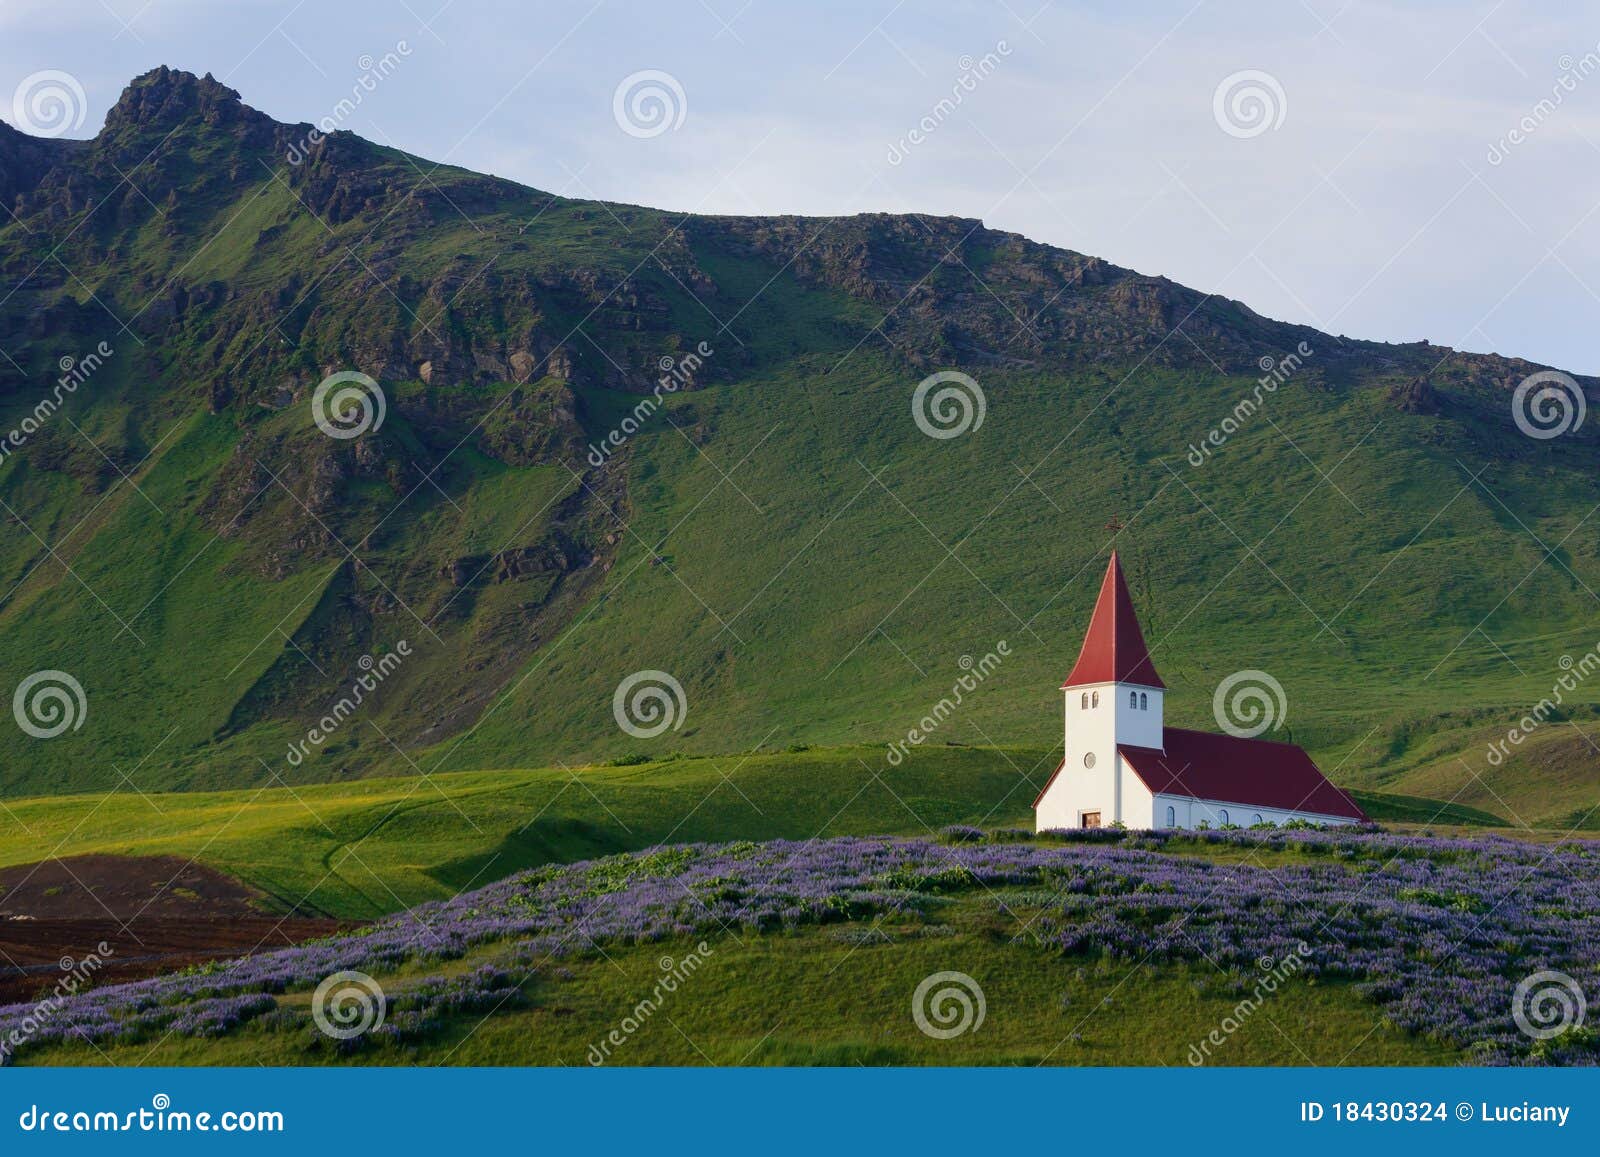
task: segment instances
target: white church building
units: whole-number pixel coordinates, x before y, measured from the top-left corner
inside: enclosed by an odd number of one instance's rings
[[[1116,823],[1140,829],[1241,826],[1299,820],[1332,825],[1367,821],[1367,817],[1348,795],[1328,781],[1304,751],[1295,745],[1164,726],[1165,686],[1151,661],[1117,555],[1112,554],[1077,662],[1065,682],[1065,747],[1063,760],[1035,801],[1036,830],[1101,827]]]

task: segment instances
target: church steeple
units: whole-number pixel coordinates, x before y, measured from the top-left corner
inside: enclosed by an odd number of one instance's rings
[[[1093,827],[1137,818],[1143,824],[1150,823],[1128,765],[1125,748],[1160,753],[1165,749],[1164,704],[1165,687],[1150,658],[1118,556],[1112,553],[1078,658],[1064,685],[1064,747],[1062,767],[1052,781],[1056,788],[1039,812],[1041,831],[1046,827]]]
[[[1151,661],[1117,554],[1112,552],[1079,657],[1062,688],[1105,683],[1127,683],[1155,689],[1165,688]]]
[[[1151,661],[1117,555],[1112,553],[1080,654],[1063,687],[1064,726],[1061,762],[1035,800],[1036,830],[1095,828],[1119,823],[1131,828],[1191,829],[1202,826],[1279,824],[1301,819],[1320,824],[1361,821],[1367,818],[1351,798],[1328,782],[1303,750],[1290,744],[1164,727],[1164,700],[1167,692]]]

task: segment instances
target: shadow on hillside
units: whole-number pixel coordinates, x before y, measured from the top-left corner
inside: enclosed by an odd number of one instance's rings
[[[528,827],[508,835],[492,850],[441,864],[427,873],[433,879],[457,892],[498,880],[522,870],[550,863],[569,863],[637,849],[651,843],[640,836],[630,836],[619,828],[567,817],[534,820]]]

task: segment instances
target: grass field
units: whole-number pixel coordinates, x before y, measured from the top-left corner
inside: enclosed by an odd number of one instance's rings
[[[916,748],[899,768],[888,764],[882,748],[834,748],[673,760],[635,765],[460,773],[221,792],[49,797],[8,801],[0,812],[0,866],[91,853],[190,856],[262,890],[271,909],[363,919],[448,895],[548,862],[565,862],[669,842],[869,834],[928,835],[949,824],[1032,827],[1032,799],[1053,767],[1053,753],[1040,750],[928,746]],[[1505,823],[1491,813],[1425,800],[1362,791],[1358,799],[1376,820],[1444,825]]]
[[[896,769],[885,762],[883,749],[862,747],[680,760],[625,766],[482,772],[206,793],[56,797],[8,801],[0,817],[0,864],[31,863],[48,853],[63,857],[93,852],[193,856],[266,892],[273,906],[355,918],[369,917],[458,892],[533,865],[586,858],[663,842],[880,833],[926,835],[949,823],[1028,824],[1034,795],[1048,773],[1048,752],[927,746]]]
[[[1241,993],[1207,964],[1134,968],[1125,963],[1062,959],[1047,951],[1006,943],[984,903],[968,900],[944,911],[932,934],[918,922],[832,925],[784,934],[712,937],[703,967],[602,1061],[622,1065],[1185,1065],[1191,1048],[1235,1012]],[[584,1065],[660,979],[662,958],[682,959],[699,941],[615,948],[557,969],[544,969],[523,984],[527,1006],[451,1017],[448,1027],[415,1046],[366,1048],[356,1055],[363,1064]],[[1286,985],[1263,1012],[1213,1051],[1208,1063],[1228,1065],[1439,1065],[1458,1061],[1458,1051],[1393,1029],[1344,983]],[[56,1046],[22,1055],[23,1064],[294,1065],[340,1063],[341,1055],[313,1032],[282,1032],[255,1025],[215,1041],[173,1036],[154,1044]],[[957,966],[982,985],[987,1011],[979,1030],[945,1041],[920,1032],[911,1016],[910,996],[925,976]],[[424,976],[457,975],[498,956],[491,950],[451,964],[418,966],[384,978],[385,991],[397,995]],[[310,992],[282,997],[282,1005],[303,1014],[311,1005]]]

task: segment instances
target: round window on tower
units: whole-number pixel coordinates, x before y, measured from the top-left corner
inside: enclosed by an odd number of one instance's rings
[[[1083,761],[1085,768],[1091,769],[1095,766],[1096,758],[1094,752],[1089,752],[1085,754]]]

